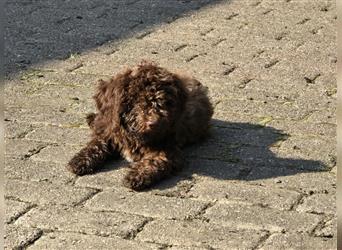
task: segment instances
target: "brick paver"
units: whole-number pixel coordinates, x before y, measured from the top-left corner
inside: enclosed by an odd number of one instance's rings
[[[224,0],[220,1],[198,0],[134,0],[48,1],[7,1],[7,9],[5,101],[6,149],[6,249],[269,249],[336,249],[336,105],[336,11],[335,0]],[[110,77],[126,65],[133,65],[143,59],[150,59],[171,70],[183,70],[194,75],[209,88],[215,112],[211,125],[211,135],[207,141],[185,149],[189,165],[175,176],[142,193],[134,192],[122,187],[121,182],[126,170],[124,161],[107,163],[100,172],[90,176],[76,177],[65,170],[65,163],[87,142],[89,134],[84,117],[88,112],[95,111],[92,97],[96,80]]]

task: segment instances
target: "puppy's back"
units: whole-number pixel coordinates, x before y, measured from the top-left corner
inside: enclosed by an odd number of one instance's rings
[[[178,75],[183,82],[188,90],[188,99],[186,103],[184,112],[181,118],[177,132],[177,141],[181,146],[197,142],[203,139],[208,133],[209,123],[213,114],[213,109],[212,105],[209,100],[208,95],[208,88],[202,85],[200,82],[193,78],[185,75]]]

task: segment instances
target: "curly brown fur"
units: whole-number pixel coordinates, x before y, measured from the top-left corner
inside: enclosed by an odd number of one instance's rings
[[[87,145],[85,148],[84,148],[72,158],[67,166],[70,171],[76,174],[81,175],[91,173],[103,163],[107,157],[111,150],[109,150],[109,144],[105,141],[99,138],[94,137]]]
[[[207,96],[207,88],[194,78],[180,74],[174,74],[152,63],[145,61],[135,67],[122,71],[108,81],[100,80],[94,99],[96,103],[97,113],[87,115],[87,121],[92,131],[92,140],[77,154],[71,160],[68,165],[68,169],[72,172],[79,175],[91,173],[101,166],[108,156],[119,153],[127,160],[131,162],[130,169],[124,180],[124,185],[133,189],[138,190],[148,187],[159,180],[169,175],[175,170],[180,168],[183,164],[181,149],[184,145],[196,142],[204,137],[207,133],[213,109]]]

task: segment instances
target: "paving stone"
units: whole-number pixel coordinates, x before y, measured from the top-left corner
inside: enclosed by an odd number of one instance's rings
[[[59,145],[51,146],[53,145],[49,146],[48,146],[40,151],[39,154],[36,154],[31,157],[32,160],[36,161],[51,162],[66,165],[76,153],[84,147],[86,145]]]
[[[289,158],[294,160],[297,159],[315,161],[319,161],[323,163],[328,168],[332,167],[330,159],[336,154],[335,144],[332,142],[336,141],[334,139],[326,140],[322,140],[315,138],[299,137],[291,136],[285,140],[279,145],[276,145],[270,149],[277,157],[282,158]]]
[[[83,188],[78,188],[70,186],[63,186],[52,184],[40,182],[31,182],[15,180],[8,180],[5,185],[5,197],[9,197],[20,200],[24,202],[29,202],[35,204],[63,204],[72,206],[82,201],[95,194],[94,190]]]
[[[276,118],[283,119],[297,120],[302,118],[308,111],[303,109],[299,107],[296,108],[285,105],[274,103],[252,103],[244,101],[236,100],[232,100],[226,101],[224,100],[217,104],[217,108],[220,109],[220,112],[223,113],[226,111],[236,113],[243,113],[248,115],[271,116]]]
[[[244,169],[244,166],[239,165],[235,163],[227,162],[220,161],[215,159],[200,159],[196,158],[190,158],[188,161],[188,165],[178,174],[188,176],[200,177],[202,176],[210,178],[229,179],[234,179],[238,178],[240,173],[241,169]]]
[[[134,54],[130,51],[123,51],[124,55],[122,57],[118,58],[116,57],[112,58],[100,56],[100,58],[97,54],[96,56],[92,55],[92,53],[87,53],[83,56],[87,58],[83,63],[83,66],[76,71],[79,73],[88,75],[92,75],[103,76],[108,77],[112,76],[125,64],[124,62],[125,60],[131,62],[138,62],[141,57],[139,56],[136,57],[135,60],[132,58],[132,54]]]
[[[115,161],[115,160],[105,163],[103,167],[99,169],[96,173],[89,175],[82,176],[78,177],[75,183],[78,186],[84,187],[88,187],[100,189],[111,189],[114,187],[122,187],[122,181],[128,169],[125,167],[128,163],[120,159],[121,160]]]
[[[206,202],[196,201],[170,197],[166,197],[141,193],[134,193],[118,189],[113,190],[106,190],[100,193],[91,199],[86,203],[86,207],[94,211],[113,211],[130,213],[142,215],[147,217],[168,218],[187,218],[195,215],[201,211],[207,204]]]
[[[319,135],[320,136],[324,136],[325,138],[329,137],[333,137],[333,139],[336,135],[336,124],[324,123],[318,123],[298,122],[294,122],[288,121],[284,122],[283,120],[276,120],[274,121],[270,121],[269,126],[278,129],[282,130],[286,133],[291,134],[296,134],[300,133],[302,134],[315,136]]]
[[[66,112],[61,112],[65,107],[62,103],[62,105],[50,107],[49,108],[49,112],[45,112],[48,108],[43,106],[38,106],[33,109],[23,108],[16,108],[18,107],[13,108],[9,107],[5,109],[5,119],[10,121],[25,122],[33,124],[39,124],[60,126],[69,127],[78,126],[82,125],[86,126],[86,122],[84,118],[88,112],[80,113],[78,114]]]
[[[114,246],[118,249],[143,249],[141,250],[150,249],[157,249],[160,247],[154,244],[135,241],[126,240],[118,237],[102,237],[91,235],[71,233],[59,233],[55,232],[47,235],[44,235],[31,246],[30,245],[30,249],[54,249],[59,250],[68,249],[72,250],[85,249],[106,249],[110,248]]]
[[[284,212],[274,209],[267,209],[260,206],[251,206],[233,203],[233,204],[219,203],[205,211],[204,217],[210,220],[210,222],[226,226],[230,226],[238,228],[243,228],[261,230],[267,230],[279,232],[283,230],[301,232],[309,232],[313,230],[318,223],[322,220],[321,216],[311,214],[307,214],[290,211]]]
[[[36,129],[31,132],[27,134],[26,139],[28,140],[41,141],[51,143],[55,143],[76,144],[85,145],[90,138],[90,133],[91,135],[90,129],[69,128],[65,128],[48,126],[44,126]]]
[[[337,217],[335,216],[334,218],[325,223],[325,225],[321,228],[315,231],[315,236],[324,237],[336,237],[337,235]]]
[[[321,214],[335,214],[336,212],[336,195],[335,193],[332,193],[328,194],[314,194],[310,196],[305,198],[303,202],[298,206],[296,210],[301,212],[305,212]]]
[[[30,204],[13,200],[6,199],[5,201],[6,205],[6,209],[5,216],[6,214],[5,222],[8,224],[14,221],[29,210],[32,206]]]
[[[192,247],[203,247],[219,249],[233,249],[237,248],[250,249],[256,245],[261,238],[265,236],[265,232],[245,230],[237,231],[229,227],[222,226],[218,226],[211,224],[194,221],[159,220],[158,220],[149,223],[145,226],[143,231],[138,234],[137,239],[144,241],[158,243],[164,243],[176,246],[178,245]]]
[[[292,158],[288,151],[296,151],[296,146],[295,149],[280,151],[277,147],[282,144],[282,140],[286,140],[280,138],[276,143],[269,148],[267,147],[256,147],[245,145],[236,148],[232,153],[242,164],[258,169],[266,166],[270,168],[279,169],[279,173],[284,169],[289,168],[289,174],[291,170],[299,172],[305,170],[310,172],[325,171],[329,171],[331,167],[330,162],[330,158],[329,153],[324,154],[326,160],[322,161],[319,159],[313,159],[309,156],[305,155],[306,159],[303,159],[297,156]],[[273,151],[277,151],[277,153],[273,153]],[[278,154],[279,150],[281,153]]]
[[[188,193],[189,196],[197,198],[201,200],[212,201],[213,199],[217,199],[221,202],[227,201],[229,202],[233,201],[257,205],[274,208],[282,210],[288,210],[299,200],[300,194],[296,192],[287,190],[258,186],[250,185],[243,183],[236,182],[230,181],[223,181],[220,180],[216,181],[202,181],[195,184]]]
[[[215,110],[213,116],[214,119],[219,120],[224,122],[243,123],[247,123],[256,125],[266,117],[268,117],[268,115],[266,114],[258,114],[260,115],[253,114],[253,115],[242,113],[238,113],[223,111],[218,108],[215,108]]]
[[[60,113],[72,113],[76,118],[78,113],[82,114],[92,112],[95,110],[95,104],[92,97],[95,92],[96,82],[91,86],[76,86],[72,84],[68,84],[62,83],[58,85],[54,84],[39,83],[33,82],[35,83],[30,83],[30,86],[34,85],[38,85],[38,89],[31,93],[27,93],[27,95],[19,98],[15,98],[18,99],[12,103],[8,103],[8,107],[12,107],[24,109],[35,109],[36,102],[40,103],[40,107],[44,107],[50,109],[54,109]],[[50,93],[49,94],[50,99],[46,98],[46,93]],[[15,96],[18,94],[14,93],[10,95]],[[60,117],[64,114],[59,114]]]
[[[11,179],[20,179],[32,181],[42,182],[65,183],[69,182],[76,177],[68,171],[66,171],[65,165],[50,162],[46,161],[47,162],[39,162],[33,161],[29,159],[25,160],[21,160],[7,157],[5,160],[5,165],[4,169],[6,178]],[[45,170],[48,169],[48,171]]]
[[[307,235],[303,234],[289,234],[275,234],[270,236],[270,237],[260,249],[316,249],[336,249],[337,245],[337,241],[336,238],[328,239],[330,238],[311,237]]]
[[[45,71],[43,70],[38,73],[42,73],[44,77],[36,77],[35,80],[36,84],[45,85],[68,86],[73,86],[84,87],[90,92],[86,93],[81,93],[87,95],[91,95],[90,91],[96,84],[98,79],[105,76],[92,75],[78,74],[72,72],[70,73],[64,71],[62,74],[59,72],[55,72],[61,67],[69,67],[70,65],[68,60],[63,60],[58,62],[58,67],[52,67],[50,71]],[[43,66],[47,67],[52,61],[44,61]],[[41,67],[38,64],[37,67]],[[71,94],[73,93],[68,93]]]
[[[189,190],[190,190],[194,183],[194,179],[191,177],[178,176],[176,175],[177,176],[172,176],[169,178],[157,184],[148,190],[146,191],[149,193],[161,196],[171,197],[175,197],[184,198],[188,196],[187,194]]]
[[[5,140],[6,146],[6,148],[5,155],[11,157],[20,158],[22,159],[29,158],[36,154],[41,150],[47,146],[47,143],[43,142],[36,142],[20,139],[7,139],[9,140]]]
[[[275,186],[279,188],[284,188],[300,192],[307,193],[330,192],[334,192],[336,189],[336,176],[333,174],[328,172],[304,171],[299,171],[294,169],[284,168],[278,168],[258,167],[252,169],[246,179],[252,183],[257,184],[268,186]]]
[[[23,137],[29,132],[33,129],[33,125],[24,123],[6,122],[5,125],[5,137],[9,139],[21,138]]]
[[[23,86],[29,85],[24,90],[26,95],[22,96],[22,93],[15,92],[9,94],[14,98],[6,101],[6,107],[10,108],[31,109],[36,109],[36,104],[40,102],[40,108],[42,107],[54,109],[54,108],[58,107],[60,112],[64,112],[72,110],[79,105],[82,104],[82,108],[79,107],[78,110],[83,112],[89,110],[92,98],[91,97],[93,92],[91,87],[86,88],[82,87],[65,85],[55,86],[57,85],[49,85],[32,82]],[[37,87],[34,89],[29,89],[33,86]],[[49,98],[47,98],[46,93],[49,93]]]
[[[16,79],[10,80],[6,80],[4,90],[5,96],[11,96],[11,98],[6,98],[4,101],[6,108],[13,108],[17,107],[18,108],[22,106],[23,107],[27,107],[26,102],[24,102],[30,100],[30,96],[34,93],[39,89],[43,87],[41,86],[37,86],[36,84],[32,84],[27,80],[23,78],[19,77],[14,78]],[[26,72],[27,76],[31,76],[31,74],[36,74],[34,73],[27,73]],[[35,106],[30,106],[33,107]]]
[[[32,243],[42,235],[42,230],[38,229],[33,229],[11,225],[5,225],[5,232],[6,232],[4,236],[4,249],[23,249],[27,246]]]
[[[93,212],[80,208],[72,208],[56,206],[45,206],[33,209],[16,221],[16,225],[27,226],[44,230],[60,231],[65,232],[70,232],[95,235],[106,237],[116,235],[125,238],[132,238],[135,234],[148,220],[142,216],[130,215],[125,213],[107,212]]]
[[[235,143],[230,144],[218,143],[208,143],[210,142],[203,144],[194,146],[190,148],[185,149],[185,151],[186,155],[190,157],[192,159],[196,159],[201,158],[205,160],[210,160],[219,161],[227,163],[227,165],[233,165],[241,161],[241,159],[235,156],[232,152],[232,148],[237,147],[240,145],[238,144],[233,144]]]
[[[310,113],[307,114],[304,118],[306,121],[314,123],[329,123],[336,124],[336,116],[335,118],[336,110],[334,109],[326,109],[324,110],[320,110]]]
[[[80,100],[74,95],[68,99],[65,97],[57,97],[59,98],[52,97],[53,99],[47,101],[46,96],[42,95],[32,95],[26,98],[22,98],[16,102],[16,107],[6,106],[10,109],[15,109],[22,114],[19,118],[15,116],[8,119],[13,119],[39,125],[50,125],[64,127],[77,127],[88,128],[88,126],[85,122],[86,113],[87,114],[95,111],[95,105],[91,101],[91,99]],[[36,111],[33,108],[37,102],[41,105],[38,109],[53,109],[54,113],[46,117],[40,117],[38,114],[39,120],[33,120],[32,113],[36,115]],[[44,89],[46,91],[50,90]]]

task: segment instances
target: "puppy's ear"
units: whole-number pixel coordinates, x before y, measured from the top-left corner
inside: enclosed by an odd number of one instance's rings
[[[110,102],[108,101],[111,99],[109,91],[109,86],[110,86],[109,82],[108,82],[101,79],[99,80],[98,81],[97,88],[94,96],[93,97],[95,101],[97,109],[99,110],[99,112],[103,113],[104,111],[108,106]]]

